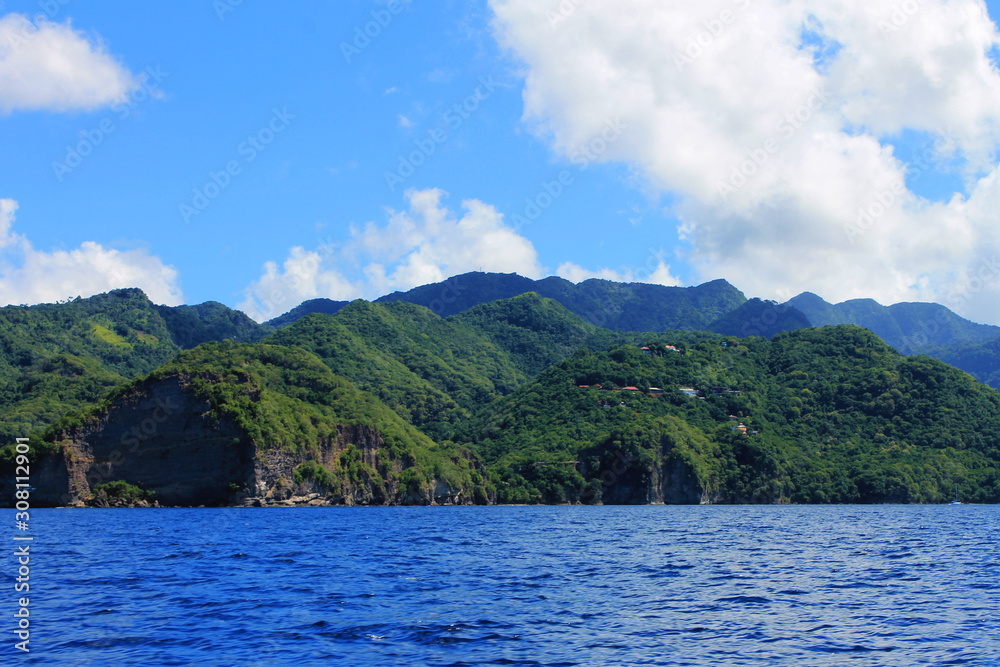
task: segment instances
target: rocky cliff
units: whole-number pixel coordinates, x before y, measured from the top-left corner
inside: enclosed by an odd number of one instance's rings
[[[289,504],[468,504],[490,500],[463,488],[454,488],[439,479],[401,485],[401,474],[413,463],[405,457],[394,456],[378,430],[364,425],[339,425],[334,435],[305,448],[261,447],[224,412],[213,410],[209,400],[194,390],[191,375],[175,374],[138,383],[102,410],[89,416],[82,424],[55,433],[54,446],[31,465],[32,506],[80,506],[107,503],[101,486],[118,480],[153,493],[160,506],[202,506]],[[13,470],[3,476],[2,499],[13,499]],[[249,391],[248,400],[259,399],[259,392]]]
[[[717,495],[707,486],[701,483],[693,469],[679,456],[668,438],[661,437],[651,460],[641,461],[634,455],[613,448],[592,450],[587,454],[596,455],[601,459],[600,471],[590,471],[582,464],[579,471],[586,477],[596,477],[599,483],[590,485],[581,496],[581,502],[589,504],[709,504],[718,502]]]

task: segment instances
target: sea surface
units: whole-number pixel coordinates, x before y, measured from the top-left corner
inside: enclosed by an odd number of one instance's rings
[[[290,665],[1000,665],[1000,506],[730,506],[161,509],[57,509],[31,511],[30,654],[14,650],[13,616],[19,595],[13,591],[15,523],[13,510],[0,512],[7,543],[0,589],[0,665]]]

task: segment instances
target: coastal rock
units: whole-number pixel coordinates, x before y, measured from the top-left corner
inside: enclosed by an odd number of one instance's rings
[[[128,502],[108,495],[99,487],[113,481],[122,481],[154,494],[156,506],[313,506],[322,505],[471,504],[474,500],[436,479],[417,492],[400,490],[397,478],[410,462],[393,458],[379,430],[363,425],[338,425],[336,433],[301,452],[259,447],[230,417],[217,414],[207,400],[195,393],[191,376],[176,374],[140,382],[80,425],[60,431],[55,438],[56,449],[33,463],[32,506],[140,507],[154,504],[144,500]],[[310,477],[296,481],[296,469],[307,461],[314,461],[327,471],[326,483]],[[335,474],[341,456],[348,452],[360,462],[361,478]],[[13,498],[13,493],[4,493],[3,498]]]

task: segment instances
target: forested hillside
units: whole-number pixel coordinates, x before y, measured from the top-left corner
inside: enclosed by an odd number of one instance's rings
[[[51,502],[106,502],[110,488],[135,499],[155,488],[172,503],[227,504],[282,502],[377,503],[473,502],[544,503],[944,502],[957,490],[968,502],[1000,501],[1000,393],[930,356],[903,356],[867,329],[846,325],[811,328],[798,308],[745,299],[721,315],[708,308],[699,321],[723,334],[686,328],[640,332],[599,327],[561,302],[532,291],[485,303],[443,318],[427,307],[399,299],[351,302],[330,313],[310,313],[275,331],[215,303],[176,308],[153,306],[139,290],[121,290],[68,303],[0,309],[0,431],[8,442],[31,433]],[[703,296],[732,294],[724,283],[669,293],[677,318]],[[997,356],[980,341],[948,350],[964,362],[989,366]],[[625,314],[638,291],[627,285],[616,311]],[[172,478],[194,465],[188,486]],[[91,478],[120,486],[97,488]],[[609,290],[600,280],[586,289]],[[11,462],[9,445],[0,460]]]
[[[678,353],[663,346],[672,338],[649,337],[647,353],[630,344],[599,353],[580,352],[544,372],[538,379],[478,414],[458,440],[469,440],[493,473],[501,502],[573,502],[593,498],[598,490],[620,502],[647,502],[657,494],[648,485],[658,476],[653,462],[681,461],[697,487],[699,500],[719,502],[943,502],[959,485],[965,498],[994,502],[1000,495],[1000,395],[963,373],[929,357],[902,357],[869,332],[856,327],[838,326],[777,335],[772,341],[702,335]],[[622,462],[613,484],[604,484],[617,456]]]
[[[215,303],[173,308],[153,305],[140,289],[125,289],[65,303],[0,307],[0,438],[6,441],[47,425],[64,415],[102,398],[109,390],[125,381],[149,372],[176,356],[180,351],[206,341],[225,339],[252,340],[260,337],[259,326],[243,314]]]
[[[576,284],[554,276],[535,281],[515,274],[473,272],[452,277],[445,281],[422,286],[406,292],[395,292],[375,300],[379,303],[404,301],[426,307],[442,317],[458,314],[479,305],[532,292],[557,301],[590,324],[617,331],[660,331],[668,329],[707,329],[712,322],[741,305],[746,299],[743,293],[722,279],[692,287],[672,287],[643,283],[619,283],[606,280],[592,279]],[[343,307],[344,303],[323,299],[314,299],[269,322],[274,327],[286,326],[299,317],[316,312],[333,313]]]
[[[425,308],[406,303],[376,304],[356,300],[334,315],[309,315],[266,339],[274,344],[297,346],[314,353],[336,372],[378,397],[405,419],[435,437],[443,437],[449,432],[449,425],[468,417],[471,411],[512,390],[527,379],[506,354],[475,330],[441,319]]]

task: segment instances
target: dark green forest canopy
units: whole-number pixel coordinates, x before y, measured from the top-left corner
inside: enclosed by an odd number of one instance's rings
[[[391,454],[412,462],[422,484],[446,475],[460,486],[489,486],[500,502],[649,502],[668,474],[687,491],[669,502],[944,502],[958,491],[968,502],[1000,501],[1000,394],[963,372],[927,356],[902,356],[867,329],[848,325],[802,328],[798,309],[779,312],[797,330],[740,337],[732,330],[747,318],[763,320],[777,304],[744,299],[714,320],[726,335],[686,329],[643,333],[599,328],[561,302],[530,291],[442,318],[426,307],[400,300],[350,302],[331,314],[313,313],[273,333],[219,304],[174,308],[154,306],[139,290],[122,290],[54,305],[0,308],[0,433],[7,439],[70,427],[100,414],[114,399],[172,374],[189,376],[220,418],[232,418],[259,447],[305,451],[344,424],[365,424],[382,431]],[[996,352],[978,340],[951,352],[977,359]],[[488,479],[476,479],[478,462],[486,466]],[[608,485],[608,470],[617,471],[617,482]]]
[[[263,330],[243,314],[216,303],[179,307],[155,306],[139,289],[121,289],[85,299],[80,298],[62,303],[0,307],[0,437],[7,441],[36,429],[43,428],[66,414],[103,398],[109,390],[125,381],[150,372],[177,355],[180,351],[206,341],[225,339],[254,340],[263,335]]]
[[[648,354],[631,345],[599,353],[581,352],[542,373],[536,380],[475,416],[458,439],[470,440],[514,499],[536,499],[542,487],[553,493],[552,479],[536,479],[536,463],[579,461],[581,456],[607,457],[607,452],[593,452],[594,443],[614,443],[629,433],[633,460],[649,459],[665,433],[688,427],[687,443],[678,448],[699,474],[704,491],[730,502],[940,502],[950,497],[957,483],[970,500],[995,501],[1000,495],[998,472],[1000,433],[1000,395],[963,373],[929,357],[904,358],[866,330],[846,325],[781,334],[772,341],[705,336],[685,344],[683,352],[668,351],[650,339]],[[568,474],[560,489],[546,500],[574,500],[588,481]],[[678,389],[692,387],[703,398],[691,398]],[[733,428],[743,424],[747,434]]]

